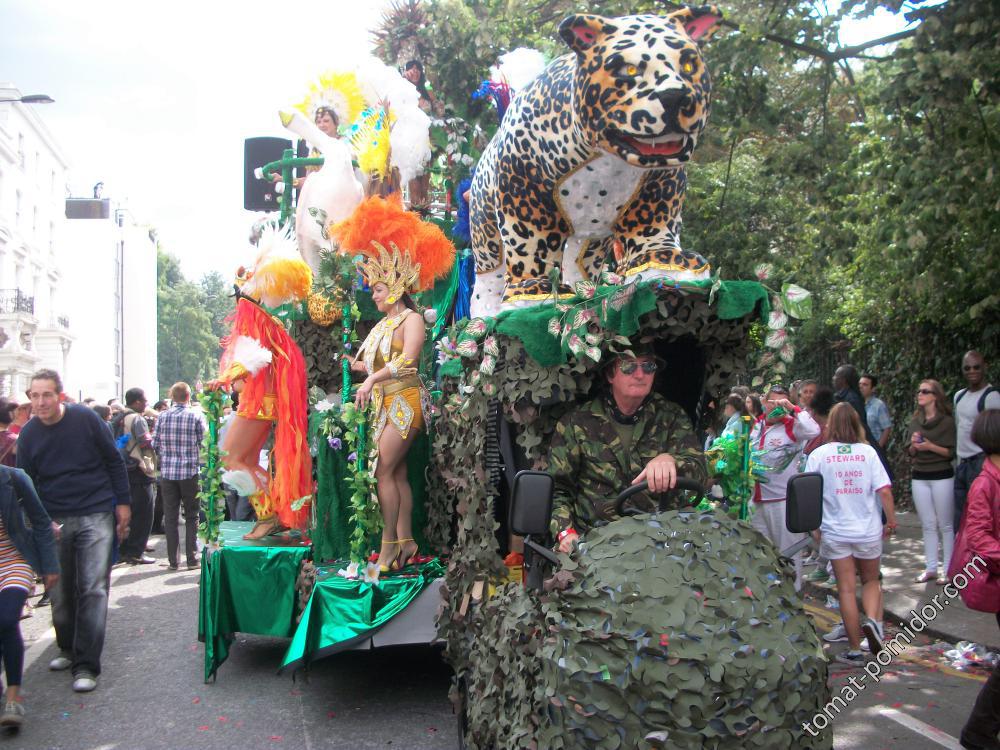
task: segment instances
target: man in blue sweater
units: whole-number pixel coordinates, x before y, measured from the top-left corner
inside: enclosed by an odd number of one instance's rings
[[[57,585],[51,590],[52,618],[61,654],[50,662],[50,670],[72,669],[74,691],[88,692],[96,688],[105,634],[114,536],[121,540],[127,535],[130,521],[130,492],[124,462],[106,426],[90,407],[64,403],[61,379],[54,370],[40,370],[33,374],[28,392],[34,417],[22,428],[18,440],[18,465],[31,477],[56,530],[62,574]]]

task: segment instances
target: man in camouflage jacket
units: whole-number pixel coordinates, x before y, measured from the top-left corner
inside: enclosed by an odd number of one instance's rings
[[[647,480],[652,492],[662,492],[674,486],[678,474],[700,481],[705,479],[704,459],[689,419],[682,408],[651,392],[658,361],[651,355],[641,354],[636,357],[623,356],[610,365],[606,373],[610,386],[608,394],[571,410],[558,422],[551,446],[548,470],[555,480],[552,529],[562,551],[569,551],[579,535],[583,534],[601,520],[611,520],[614,516],[614,498],[632,484]]]

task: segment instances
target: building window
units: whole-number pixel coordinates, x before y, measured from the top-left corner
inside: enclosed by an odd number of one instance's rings
[[[55,249],[54,245],[55,235],[55,223],[50,221],[49,226],[48,242],[49,248],[49,252],[54,253]]]
[[[41,158],[40,152],[36,151],[34,155],[34,171],[35,179],[38,180],[40,170]]]
[[[38,209],[36,205],[32,210],[32,234],[34,238],[37,234],[38,228]]]
[[[22,169],[24,169],[26,161],[26,156],[24,148],[24,137],[23,133],[18,133],[18,153],[19,163]]]
[[[15,227],[20,227],[20,219],[22,203],[22,194],[20,190],[16,190],[15,213]]]

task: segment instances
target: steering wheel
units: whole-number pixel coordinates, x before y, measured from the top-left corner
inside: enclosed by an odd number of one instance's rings
[[[700,483],[694,480],[682,477],[677,477],[675,486],[664,493],[658,493],[658,511],[663,511],[670,508],[669,497],[678,491],[688,491],[696,494],[694,505],[698,505],[706,495],[706,490]],[[645,480],[624,490],[617,498],[615,502],[615,513],[620,516],[629,515],[637,515],[644,512],[635,508],[625,509],[626,502],[635,495],[648,490],[649,483]]]

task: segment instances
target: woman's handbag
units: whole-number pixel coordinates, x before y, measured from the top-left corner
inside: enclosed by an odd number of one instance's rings
[[[992,574],[984,560],[971,549],[967,542],[964,522],[955,540],[947,577],[954,582],[955,576],[959,574],[969,583],[959,590],[961,598],[969,609],[985,612],[996,613],[1000,612],[1000,575]],[[957,589],[959,584],[955,583]]]

